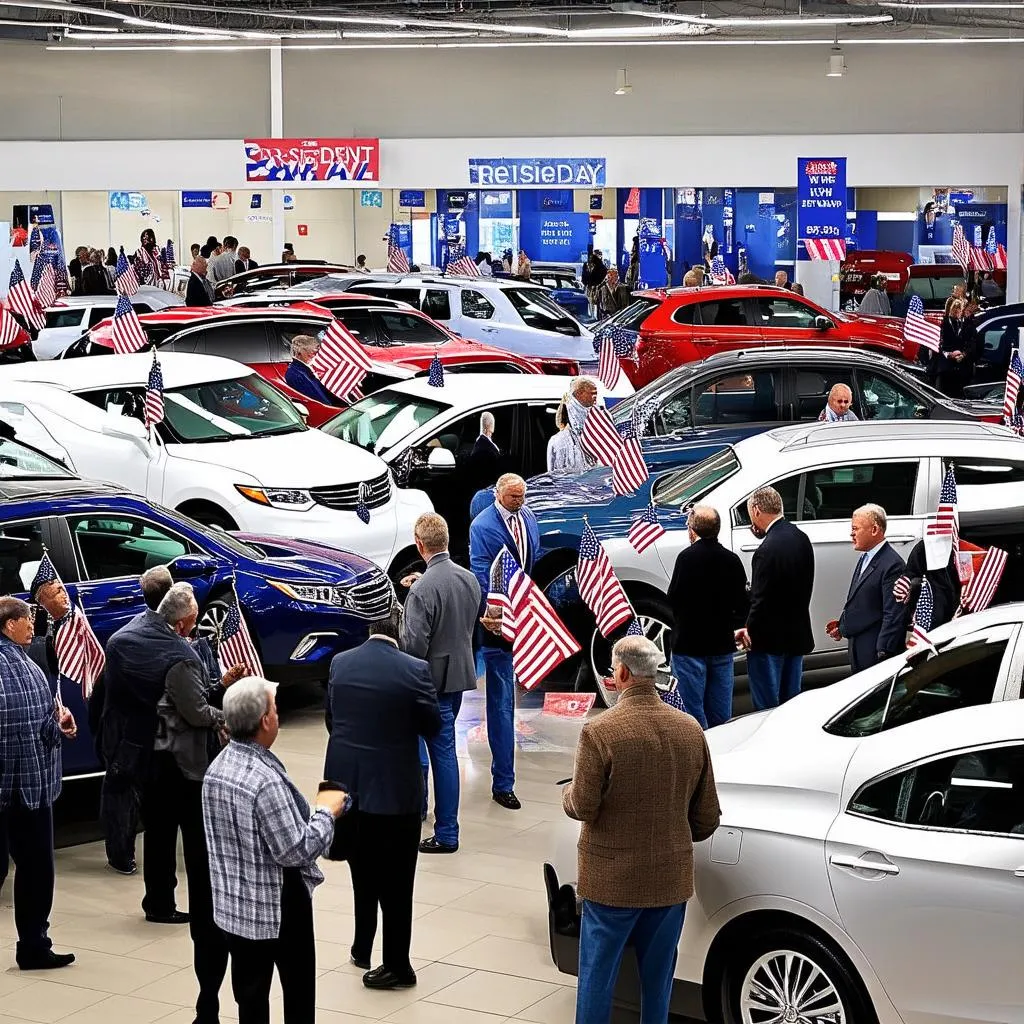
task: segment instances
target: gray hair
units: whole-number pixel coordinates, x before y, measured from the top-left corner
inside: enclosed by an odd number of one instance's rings
[[[191,583],[179,582],[172,585],[161,601],[156,611],[169,625],[173,626],[187,618],[198,606]]]
[[[293,337],[291,341],[290,350],[292,356],[298,358],[304,355],[314,355],[319,345],[318,340],[312,336],[300,334]]]
[[[237,681],[226,690],[222,705],[226,725],[233,739],[238,740],[251,740],[259,730],[262,718],[266,715],[277,689],[277,684],[262,678],[249,676]]]
[[[571,388],[571,392],[573,396],[577,395],[580,390],[585,386],[597,389],[597,384],[591,377],[581,376],[572,381]]]
[[[621,664],[629,671],[630,675],[638,679],[656,679],[659,666],[661,665],[663,654],[660,648],[645,636],[625,636],[615,643],[612,652],[613,664]]]
[[[881,531],[884,535],[887,527],[887,515],[883,507],[874,503],[866,503],[853,511],[851,518],[861,517],[870,519]]]
[[[447,551],[449,543],[449,530],[445,519],[437,513],[424,513],[417,518],[414,525],[414,537],[420,541],[428,552],[432,554]]]
[[[495,427],[495,418],[492,412],[486,411],[480,415],[480,432],[485,435],[488,431],[493,432]]]
[[[526,482],[520,475],[513,473],[505,473],[499,477],[495,485],[495,494],[500,495],[507,487],[522,484],[525,488]]]
[[[748,499],[748,508],[756,507],[767,515],[778,516],[783,514],[783,499],[777,490],[770,486],[764,486],[755,490]]]
[[[146,570],[139,578],[140,587],[148,608],[155,611],[172,586],[174,582],[168,566],[164,565],[159,565]]]

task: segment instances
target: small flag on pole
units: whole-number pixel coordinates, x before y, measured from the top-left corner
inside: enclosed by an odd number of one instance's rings
[[[176,264],[174,245],[172,240],[168,239],[160,254],[161,261],[165,267],[169,270],[174,268]]]
[[[581,597],[594,613],[598,628],[605,637],[610,636],[622,624],[633,617],[633,610],[622,586],[615,574],[608,556],[589,523],[585,522],[580,544],[577,566],[577,582]]]
[[[507,642],[513,642],[515,634],[511,604],[508,593],[509,585],[514,574],[518,569],[518,563],[504,545],[492,563],[490,573],[490,585],[487,597],[487,604],[500,610],[501,616],[501,635]]]
[[[612,462],[612,490],[619,495],[633,494],[647,479],[649,474],[643,457],[640,436],[642,430],[641,421],[644,410],[636,403],[631,417],[622,434],[622,443]]]
[[[388,272],[404,274],[409,272],[410,266],[407,256],[399,243],[400,229],[399,224],[391,223],[388,238],[387,267]]]
[[[962,227],[960,223],[956,223],[953,227],[952,238],[952,254],[954,261],[960,264],[965,273],[972,268],[971,247],[967,241]]]
[[[651,501],[642,514],[634,520],[627,534],[628,541],[638,553],[642,553],[666,533],[665,528],[660,525],[654,505]]]
[[[908,649],[920,646],[934,647],[927,632],[931,629],[934,610],[934,600],[930,584],[927,577],[923,578],[912,624],[911,634],[907,642]]]
[[[957,614],[981,611],[990,605],[994,597],[1008,560],[1008,552],[997,547],[990,547],[986,552],[978,569],[963,589]]]
[[[727,267],[725,263],[724,259],[721,255],[717,255],[712,259],[710,267],[711,273],[710,275],[713,282],[720,285],[730,285],[735,284],[735,277]]]
[[[226,672],[232,667],[239,664],[243,665],[248,676],[264,677],[263,669],[244,618],[241,613],[237,592],[233,590],[233,599],[229,605],[228,611],[220,630],[218,648],[218,655],[222,672]]]
[[[480,271],[466,251],[464,245],[456,244],[451,247],[445,273],[473,277],[480,277]]]
[[[29,340],[29,335],[13,316],[5,306],[0,306],[0,351],[10,348],[19,346]]]
[[[352,334],[337,320],[332,319],[309,366],[327,389],[340,398],[346,398],[356,389],[372,366],[371,361],[363,348]]]
[[[1003,421],[1008,425],[1012,424],[1017,408],[1017,403],[1022,380],[1024,376],[1024,365],[1021,360],[1019,350],[1014,350],[1009,366],[1006,380],[1003,410]]]
[[[41,330],[45,325],[45,314],[43,309],[39,304],[30,284],[25,278],[19,262],[16,258],[10,277],[9,288],[5,303],[7,308],[13,313],[20,315],[25,323],[37,330]]]
[[[153,362],[149,373],[145,397],[145,426],[149,428],[163,421],[165,409],[164,410],[163,390],[164,386],[162,370],[154,348]]]
[[[904,324],[904,338],[932,351],[938,352],[941,333],[941,326],[926,318],[922,298],[918,295],[914,295],[910,300]]]
[[[38,303],[43,310],[53,305],[56,298],[56,277],[52,259],[46,250],[42,250],[36,257],[32,267],[31,282]]]
[[[115,268],[115,290],[119,295],[130,297],[138,291],[139,285],[138,278],[134,269],[129,262],[121,246]]]
[[[601,406],[594,406],[588,411],[580,437],[583,448],[602,465],[612,466],[622,446],[623,441],[608,411]]]
[[[444,387],[444,369],[438,355],[435,354],[430,364],[428,374],[428,385],[434,387]]]
[[[137,314],[133,307],[129,298],[122,293],[118,298],[112,323],[111,337],[114,350],[119,354],[129,354],[139,351],[149,342]]]

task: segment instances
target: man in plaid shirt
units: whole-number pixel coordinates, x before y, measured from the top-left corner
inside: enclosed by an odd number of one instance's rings
[[[266,1024],[269,1020],[269,996],[274,967],[278,969],[283,995],[285,1024],[307,1024],[315,1019],[315,952],[311,896],[324,877],[315,861],[331,847],[335,820],[347,808],[348,794],[336,789],[319,792],[313,812],[270,749],[279,732],[275,698],[276,684],[250,677],[233,684],[224,696],[223,713],[232,739],[207,771],[203,784],[203,809],[216,923],[226,934],[231,955],[232,988],[239,1010],[239,1024]]]
[[[60,792],[62,775],[60,751],[62,736],[73,740],[78,730],[71,712],[57,702],[43,673],[26,652],[34,637],[34,619],[29,605],[14,597],[0,597],[0,831],[8,836],[10,853],[16,868],[14,883],[15,920],[18,934],[16,961],[21,970],[53,969],[74,963],[74,954],[55,954],[48,936],[48,917],[52,907],[55,877],[52,806]]]

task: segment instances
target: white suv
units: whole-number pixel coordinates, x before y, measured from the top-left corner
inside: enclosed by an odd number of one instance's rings
[[[0,371],[0,414],[23,440],[60,459],[81,476],[112,481],[208,524],[260,534],[307,539],[341,547],[364,555],[395,576],[416,560],[411,528],[418,515],[433,509],[423,491],[397,488],[385,463],[377,456],[306,425],[293,404],[246,365],[218,357],[170,353],[162,355],[165,419],[150,435],[141,421],[152,355],[146,354],[11,365]],[[362,522],[356,512],[362,504],[369,513],[369,523]]]

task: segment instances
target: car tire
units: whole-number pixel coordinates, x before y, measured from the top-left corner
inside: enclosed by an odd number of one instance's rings
[[[669,671],[671,653],[669,645],[672,618],[670,606],[664,599],[652,595],[644,594],[638,597],[631,595],[633,606],[645,636],[661,646],[665,656],[661,670]],[[598,704],[606,708],[613,706],[617,699],[617,694],[604,686],[603,680],[611,674],[611,649],[615,641],[625,634],[627,623],[610,638],[605,638],[596,627],[592,631],[587,650],[590,671]]]
[[[187,503],[179,507],[178,511],[190,517],[203,525],[217,527],[226,531],[237,530],[239,525],[223,510],[214,504],[203,502],[191,505]]]
[[[197,621],[197,630],[200,636],[204,637],[212,642],[216,640],[227,616],[230,606],[230,602],[228,596],[220,596],[212,599],[202,608]],[[215,651],[217,645],[211,643]]]
[[[827,1019],[835,1024],[877,1024],[877,1018],[851,965],[829,945],[814,935],[780,927],[756,935],[737,946],[723,973],[721,1018],[727,1024],[766,1024],[770,1021],[785,1020]]]
[[[425,562],[417,556],[410,556],[402,559],[393,564],[389,571],[389,575],[399,603],[404,605],[409,589],[401,585],[401,579],[413,572],[422,573],[426,567]]]

